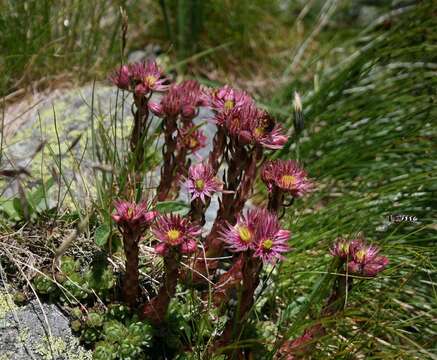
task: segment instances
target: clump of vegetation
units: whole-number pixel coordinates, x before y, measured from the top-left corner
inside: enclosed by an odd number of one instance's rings
[[[119,174],[110,182],[117,199],[113,204],[114,209],[110,214],[120,233],[125,264],[121,282],[117,282],[112,274],[112,265],[106,262],[98,268],[83,269],[78,260],[64,255],[55,266],[54,274],[42,273],[34,278],[35,289],[53,299],[88,307],[86,315],[78,307],[72,310],[72,326],[80,335],[82,342],[94,348],[96,359],[112,353],[115,358],[126,359],[136,357],[150,347],[150,353],[185,352],[207,357],[216,355],[233,356],[252,356],[256,348],[249,346],[233,348],[233,344],[244,343],[248,336],[260,336],[250,328],[256,327],[253,313],[256,302],[263,298],[265,286],[259,287],[278,266],[291,249],[289,243],[291,232],[281,227],[280,219],[293,202],[316,189],[314,182],[296,161],[290,160],[265,161],[267,153],[281,149],[289,140],[283,128],[245,92],[227,86],[217,89],[207,89],[192,79],[173,85],[153,60],[121,66],[111,76],[112,81],[119,89],[133,93],[134,112],[128,152],[119,161]],[[354,276],[373,278],[386,267],[388,259],[378,254],[378,248],[358,239],[351,242],[342,241],[333,248],[332,271],[340,275],[324,282],[329,294],[322,314],[338,312],[339,305],[351,290]],[[163,273],[160,287],[146,298],[140,275],[140,248],[143,239],[149,239],[157,256],[162,258]],[[325,333],[322,324],[316,324],[305,331],[300,339],[288,340],[289,334],[264,348],[262,352],[290,356],[295,353],[312,351],[306,344]],[[157,142],[161,131],[163,136],[161,177],[154,196],[146,186],[144,176],[147,166],[145,155],[152,135]],[[203,299],[196,304],[198,314],[213,312],[215,317],[201,317],[205,328],[194,327],[178,311],[178,285],[181,291],[196,292],[191,297]],[[201,107],[211,108],[210,120],[216,129],[210,153],[202,159],[197,153],[207,145],[207,137],[202,128],[205,124],[196,120]],[[265,205],[244,210],[245,206],[253,192],[259,174],[269,194]],[[180,192],[187,192],[190,199],[186,214],[159,211],[159,207],[178,198]],[[177,341],[178,333],[170,332],[159,350],[154,343],[168,327],[183,325],[192,329]],[[219,197],[217,214],[209,230],[201,230],[206,223],[206,212],[214,195]],[[128,308],[110,306],[110,311],[100,310],[97,300],[106,304],[122,301]],[[102,202],[107,203],[109,198],[102,182]],[[152,127],[153,113],[160,123]],[[301,109],[296,107],[296,116],[301,118]],[[97,282],[93,275],[97,270],[100,275]],[[155,93],[161,93],[160,97],[151,96]]]
[[[116,113],[110,128],[95,123],[95,114],[91,113],[93,159],[100,162],[94,171],[97,195],[87,216],[79,211],[74,221],[81,221],[74,236],[83,231],[99,245],[86,259],[72,252],[65,255],[64,242],[55,252],[55,262],[46,261],[32,279],[33,288],[45,299],[61,303],[71,316],[71,326],[84,345],[93,350],[95,359],[231,359],[236,358],[269,359],[372,357],[408,357],[415,351],[425,358],[433,358],[432,339],[436,332],[428,323],[433,317],[433,232],[430,211],[435,190],[430,173],[436,163],[429,154],[435,130],[430,121],[434,102],[432,35],[422,27],[434,24],[426,15],[430,5],[422,4],[397,11],[392,18],[378,20],[363,31],[357,43],[349,43],[350,49],[364,47],[333,67],[330,62],[318,64],[316,77],[310,81],[297,77],[270,101],[263,99],[262,105],[247,93],[229,85],[210,89],[194,80],[172,81],[154,60],[121,65],[109,76],[123,102],[132,100],[132,121],[129,138],[119,139]],[[16,197],[3,210],[10,222],[35,221],[50,214],[40,190],[28,195],[28,204]],[[167,19],[169,32],[185,31],[180,19]],[[416,222],[390,223],[400,209],[408,213],[405,218]],[[282,80],[298,68],[300,49]],[[181,2],[181,12],[198,2]],[[163,1],[160,6],[164,12],[175,4]],[[318,61],[309,59],[304,74]],[[184,38],[179,38],[178,51],[184,50]],[[298,84],[304,94],[302,98],[294,91]],[[320,11],[332,11],[333,1]],[[187,52],[200,48],[194,42]],[[423,39],[423,46],[417,47],[417,38]],[[412,62],[416,55],[425,62]],[[216,206],[215,215],[207,212]]]

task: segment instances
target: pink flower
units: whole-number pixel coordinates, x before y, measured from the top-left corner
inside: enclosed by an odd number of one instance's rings
[[[257,144],[269,149],[279,149],[287,142],[288,137],[282,133],[282,127],[265,111],[258,108],[251,98],[245,97],[238,106],[234,106],[228,110],[224,110],[216,114],[215,118],[217,125],[224,125],[230,135],[234,136],[245,143]]]
[[[181,129],[179,133],[178,139],[178,143],[177,145],[179,149],[183,148],[187,149],[189,153],[195,153],[202,148],[206,146],[208,138],[202,130],[198,130],[196,126],[188,126]]]
[[[348,260],[347,266],[350,273],[370,277],[374,277],[388,265],[389,261],[386,257],[378,255],[380,251],[378,247],[371,245],[366,245],[363,238],[360,237],[351,241],[343,239],[339,239],[330,250],[332,256],[337,256],[344,260]]]
[[[235,107],[223,114],[223,124],[227,130],[230,135],[237,137],[242,140],[246,143],[250,143],[253,140],[251,132],[250,127],[251,122],[257,117],[259,113],[258,109],[254,103],[250,101],[244,103],[240,106]]]
[[[183,218],[179,215],[173,214],[168,215],[161,215],[157,220],[152,227],[153,235],[161,242],[155,246],[155,250],[158,254],[165,255],[172,249],[176,249],[183,253],[191,253],[195,251],[197,247],[196,244],[196,238],[200,235],[201,231],[200,227],[191,223],[187,218]]]
[[[230,111],[235,107],[243,106],[242,105],[247,102],[251,102],[252,100],[249,95],[242,91],[236,90],[229,86],[230,85],[225,85],[224,87],[217,89],[211,93],[211,106],[217,113]]]
[[[181,98],[181,115],[185,118],[190,119],[194,118],[197,114],[197,109],[202,106],[206,106],[209,105],[209,97],[206,91],[201,86],[197,81],[193,80],[187,80],[178,85]]]
[[[220,126],[225,125],[227,119],[232,122],[232,119],[242,117],[236,113],[230,114],[234,109],[238,109],[255,103],[249,95],[242,91],[236,90],[232,88],[228,85],[226,85],[220,89],[216,89],[211,92],[211,106],[215,113],[214,120],[216,124]]]
[[[259,211],[256,238],[256,248],[254,256],[261,258],[263,262],[267,262],[274,263],[278,260],[282,260],[284,258],[282,254],[289,251],[290,249],[287,243],[291,233],[290,231],[281,229],[277,216],[264,209]]]
[[[173,84],[165,96],[161,99],[160,103],[151,103],[149,107],[157,116],[161,116],[175,117],[181,114],[183,118],[190,119],[194,118],[197,114],[198,107],[208,105],[209,101],[206,92],[196,80],[188,80],[178,84]]]
[[[250,250],[254,250],[254,256],[260,258],[264,262],[269,262],[273,263],[279,259],[283,259],[282,254],[290,250],[287,242],[290,236],[290,231],[281,229],[276,215],[265,209],[255,209],[247,211],[246,217],[243,215],[239,217],[235,226],[228,224],[225,229],[221,232],[221,239],[229,245],[229,250],[235,252],[245,251]]]
[[[152,91],[158,91],[156,92],[166,91],[168,87],[165,83],[169,82],[154,60],[149,60],[146,62],[140,62],[122,66],[111,75],[110,79],[115,85],[124,90],[129,90],[134,91],[137,96],[142,96],[147,94]]]
[[[347,240],[340,238],[333,246],[330,250],[330,252],[332,256],[336,256],[340,258],[345,259],[349,257],[350,245],[351,242]]]
[[[352,255],[352,260],[348,264],[348,270],[352,273],[368,277],[373,277],[383,270],[388,265],[389,261],[386,257],[377,255],[379,254],[379,249],[375,245],[363,245],[354,249],[354,253]]]
[[[225,89],[226,87],[222,90],[218,90],[218,94],[223,93],[223,98],[217,99],[217,93],[212,100],[212,106],[215,111],[215,115],[214,119],[217,125],[226,127],[231,134],[238,135],[243,126],[247,121],[248,118],[255,116],[253,111],[256,111],[256,105],[252,98],[245,93],[236,91],[230,88]]]
[[[138,83],[140,84],[137,84],[134,90],[135,95],[139,97],[145,96],[148,92],[148,88],[142,83]]]
[[[288,139],[288,136],[283,134],[283,130],[281,125],[276,123],[276,121],[264,110],[258,109],[255,115],[249,118],[244,130],[246,134],[250,134],[250,137],[253,143],[259,144],[266,148],[271,149],[281,149]]]
[[[156,103],[150,102],[149,105],[150,110],[156,115],[161,117],[165,116],[166,117],[176,117],[181,113],[182,104],[178,85],[173,83],[170,87],[167,93],[161,99],[160,103]]]
[[[131,64],[129,65],[129,69],[131,80],[137,84],[142,84],[144,89],[146,93],[153,91],[161,92],[167,90],[168,86],[167,84],[168,80],[164,75],[162,71],[154,60],[149,60],[146,62],[142,62]]]
[[[117,69],[110,77],[111,82],[118,87],[123,90],[127,90],[129,89],[130,81],[130,75],[128,66],[124,65]]]
[[[285,192],[289,193],[295,197],[299,197],[310,191],[313,187],[313,183],[308,179],[307,174],[303,169],[299,167],[297,163],[291,160],[275,160],[273,161],[267,161],[263,166],[261,172],[261,178],[268,188],[269,191],[273,191],[275,187],[280,189]]]
[[[188,177],[186,184],[188,190],[191,196],[192,201],[196,199],[196,198],[200,198],[203,203],[205,203],[205,198],[208,197],[210,198],[214,193],[222,190],[222,184],[220,180],[216,177],[211,166],[203,163],[199,163],[190,167]]]
[[[149,227],[154,220],[158,214],[156,211],[147,211],[147,205],[144,201],[138,204],[121,200],[114,203],[115,209],[114,213],[112,215],[113,220],[116,222],[122,232],[132,231],[136,233],[144,231],[148,227]]]
[[[259,219],[258,220],[259,212],[256,208],[253,210],[248,210],[246,215],[241,215],[238,217],[236,225],[232,225],[228,223],[221,232],[220,235],[221,240],[229,245],[229,250],[235,252],[245,251],[250,249],[253,250],[256,248],[256,232]]]

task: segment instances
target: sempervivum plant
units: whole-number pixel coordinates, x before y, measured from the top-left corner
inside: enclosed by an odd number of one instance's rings
[[[152,232],[159,241],[155,248],[156,253],[164,257],[164,271],[165,271],[163,283],[156,297],[152,299],[149,303],[145,304],[142,311],[142,316],[155,324],[161,323],[164,319],[171,299],[175,294],[178,281],[180,261],[182,254],[188,255],[197,251],[197,239],[200,234],[200,227],[194,224],[188,219],[174,214],[160,216],[152,227]]]
[[[113,220],[115,221],[123,237],[123,243],[126,260],[126,268],[125,279],[123,287],[123,293],[125,301],[132,307],[135,307],[137,300],[139,288],[139,279],[138,266],[139,260],[138,256],[139,251],[138,244],[141,236],[154,220],[157,214],[155,211],[148,211],[147,204],[143,202],[137,204],[124,201],[119,201],[115,203],[115,211],[112,215]]]
[[[265,209],[256,208],[248,211],[247,214],[239,217],[235,225],[227,224],[221,234],[221,239],[227,244],[230,251],[241,253],[239,259],[228,272],[237,277],[242,283],[242,296],[233,320],[228,322],[221,336],[217,341],[215,347],[223,347],[227,345],[231,342],[233,336],[241,330],[246,315],[253,305],[255,291],[259,283],[259,278],[263,263],[275,263],[283,258],[283,254],[289,251],[288,241],[291,235],[290,231],[281,228],[277,216],[273,213]],[[226,273],[222,276],[220,289],[218,295],[223,297],[223,288],[228,289],[239,283],[237,281],[227,282],[223,280],[230,275]]]
[[[112,216],[122,234],[126,263],[123,296],[131,311],[157,328],[157,336],[163,338],[171,319],[168,313],[169,303],[178,301],[177,285],[190,287],[190,296],[199,297],[197,306],[201,309],[205,306],[216,306],[215,312],[221,320],[219,331],[208,330],[208,341],[192,333],[197,325],[188,323],[183,326],[186,338],[173,342],[190,349],[203,349],[199,358],[212,357],[215,352],[223,352],[231,356],[232,343],[249,333],[247,324],[255,305],[256,296],[265,289],[260,289],[262,272],[266,267],[276,269],[290,249],[291,231],[281,225],[280,220],[287,206],[315,189],[314,183],[301,164],[289,159],[267,160],[271,153],[282,148],[289,139],[281,124],[247,93],[227,85],[217,89],[208,89],[194,80],[171,83],[155,62],[148,62],[121,66],[112,76],[112,82],[121,89],[132,93],[134,100],[134,121],[129,160],[134,166],[119,192],[127,198],[153,198],[149,203],[120,200],[115,203],[115,211]],[[339,265],[338,271],[351,276],[371,278],[384,269],[388,262],[375,247],[358,240],[349,242],[341,240],[331,251]],[[150,326],[144,334],[141,323],[126,324],[112,315],[112,321],[104,325],[103,334],[105,342],[98,345],[98,354],[105,354],[108,346],[115,347],[119,358],[136,358],[152,338]],[[161,131],[162,151],[161,175],[154,196],[144,192],[143,182],[145,146],[152,117],[151,113],[160,124],[156,129]],[[138,263],[140,241],[144,238],[153,246],[155,254],[163,258],[163,274],[157,293],[152,289],[138,308],[137,301],[146,297],[140,289]],[[289,340],[281,337],[275,345],[280,354],[291,354],[301,345],[308,351],[307,343],[323,335],[324,327],[314,325],[306,330],[300,338]],[[165,201],[173,202],[180,194],[181,188],[189,194],[189,211],[184,215],[169,212],[161,214],[149,210],[149,206],[158,208]],[[345,277],[335,281],[322,313],[334,315],[339,300],[351,286],[350,280],[344,281]],[[258,180],[262,180],[268,189],[268,199],[257,208],[247,206]],[[216,127],[209,154],[202,159],[200,150],[206,146],[209,140],[202,129],[203,123],[197,120],[205,120]],[[206,213],[213,197],[218,197],[218,209],[213,220],[206,224]],[[251,354],[242,349],[236,349],[235,358],[251,358]],[[202,106],[210,109],[207,119],[196,119]],[[300,117],[302,113],[301,103],[297,97],[295,111]],[[296,129],[302,132],[304,122],[300,119]],[[173,336],[163,342],[172,342]],[[160,96],[151,96],[160,91]]]
[[[380,250],[377,246],[366,244],[365,240],[361,237],[350,241],[343,239],[339,239],[334,245],[331,250],[331,254],[339,258],[347,265],[347,269],[350,274],[367,277],[374,277],[388,265],[389,261],[385,256],[379,255]]]

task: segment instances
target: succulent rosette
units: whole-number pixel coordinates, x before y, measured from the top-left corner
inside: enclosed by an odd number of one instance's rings
[[[196,238],[200,235],[201,231],[200,227],[191,223],[190,219],[184,218],[177,214],[168,214],[159,216],[151,228],[152,232],[159,242],[155,247],[156,252],[161,255],[166,255],[170,249],[176,249],[182,253],[189,254],[195,252],[197,247]]]
[[[299,197],[312,190],[314,185],[309,179],[306,172],[298,164],[292,160],[275,160],[273,161],[267,161],[263,166],[261,170],[261,177],[270,192],[277,188],[287,193],[289,193],[294,197]]]
[[[206,202],[206,198],[210,198],[214,193],[222,191],[223,185],[221,181],[217,178],[211,166],[207,164],[201,163],[190,166],[188,177],[186,181],[186,186],[191,196],[192,201],[198,198],[204,203]]]

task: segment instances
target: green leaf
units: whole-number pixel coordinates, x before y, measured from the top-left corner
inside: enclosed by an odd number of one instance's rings
[[[21,202],[19,198],[17,197],[12,200],[14,210],[15,210],[18,215],[18,216],[20,220],[24,218],[24,210]]]
[[[156,209],[161,213],[166,213],[175,212],[183,214],[186,214],[190,208],[189,205],[181,201],[166,201],[162,202],[158,202],[156,206]]]
[[[9,218],[14,221],[18,221],[22,218],[20,214],[15,207],[14,199],[9,199],[2,202],[1,202],[0,206],[0,210],[4,212],[7,216]]]
[[[95,235],[95,242],[97,245],[102,247],[103,246],[106,244],[110,234],[110,225],[105,223],[96,228]]]
[[[27,199],[33,211],[36,212],[39,210],[45,209],[45,197],[47,197],[48,190],[54,185],[54,180],[52,177],[47,180],[45,184],[41,184],[41,185],[31,192],[27,194]]]

